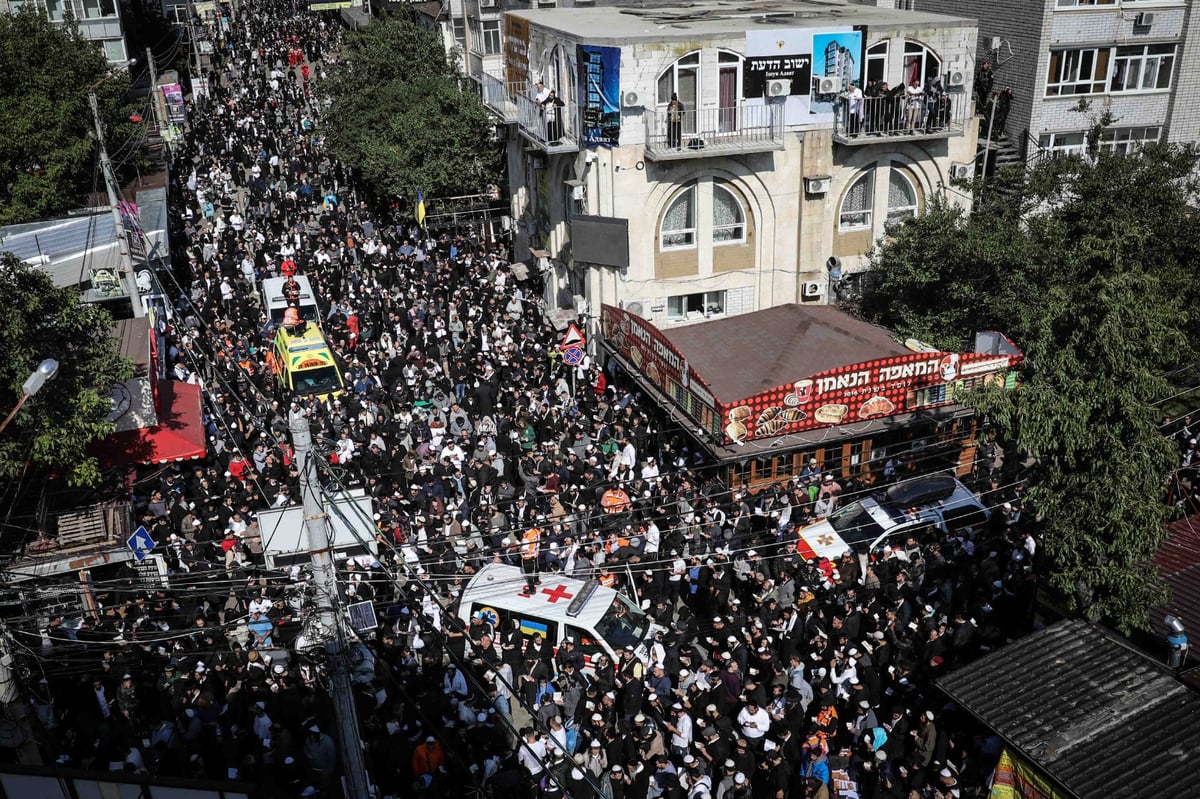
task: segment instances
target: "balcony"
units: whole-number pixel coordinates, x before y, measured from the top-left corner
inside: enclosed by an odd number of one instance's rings
[[[485,105],[505,123],[509,124],[517,121],[517,109],[514,97],[523,87],[519,88],[515,85],[508,86],[500,79],[484,72],[481,76],[482,99]]]
[[[544,106],[536,102],[534,98],[519,92],[513,97],[516,107],[517,122],[520,133],[539,150],[548,154],[577,152],[579,148],[578,137],[578,111],[576,103],[568,102],[560,106]]]
[[[876,97],[864,98],[861,108],[855,108],[843,98],[835,107],[835,126],[834,137],[837,142],[848,145],[866,145],[883,141],[935,139],[947,138],[963,134],[971,98],[964,94],[943,94],[939,101],[923,98],[918,107],[908,107],[905,96]]]
[[[773,105],[743,106],[683,112],[680,119],[672,123],[666,111],[646,111],[644,115],[646,127],[645,147],[646,157],[656,161],[664,161],[784,150],[782,106]]]

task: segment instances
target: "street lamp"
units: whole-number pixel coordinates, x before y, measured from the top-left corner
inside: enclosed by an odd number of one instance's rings
[[[46,382],[52,379],[58,374],[59,362],[53,359],[44,359],[22,385],[22,396],[14,407],[0,425],[0,433],[4,430],[26,401],[40,390]]]

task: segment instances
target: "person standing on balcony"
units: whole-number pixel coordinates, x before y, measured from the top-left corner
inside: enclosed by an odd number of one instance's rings
[[[551,89],[542,104],[546,128],[547,142],[552,145],[557,145],[561,141],[563,129],[561,112],[558,110],[566,104],[557,96],[556,90]]]
[[[914,132],[920,128],[924,109],[924,93],[919,80],[913,79],[905,91],[905,128]]]
[[[683,119],[685,111],[684,105],[679,99],[677,93],[672,93],[667,109],[667,143],[669,147],[677,150],[681,149]]]
[[[857,82],[851,82],[850,86],[841,96],[846,102],[844,119],[847,135],[856,135],[862,130],[865,117],[865,101],[864,94]]]

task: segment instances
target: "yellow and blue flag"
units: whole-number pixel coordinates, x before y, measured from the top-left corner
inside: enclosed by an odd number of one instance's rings
[[[423,227],[423,225],[426,214],[423,192],[419,190],[418,193],[416,211],[416,219],[419,226]]]
[[[531,636],[536,633],[545,637],[548,631],[547,624],[523,618],[520,621],[520,631],[525,635]]]

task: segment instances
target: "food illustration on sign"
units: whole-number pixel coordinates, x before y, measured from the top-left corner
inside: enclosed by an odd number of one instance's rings
[[[770,436],[775,435],[782,431],[787,423],[782,417],[782,409],[776,406],[765,409],[759,416],[755,425],[755,429],[756,435],[763,436]]]
[[[861,419],[867,419],[878,416],[884,416],[892,413],[895,409],[895,404],[890,400],[884,396],[876,395],[865,401],[860,408],[858,414]]]
[[[654,385],[662,385],[661,373],[657,365],[654,361],[650,361],[647,365],[645,371],[646,376]]]
[[[814,415],[816,421],[823,424],[840,424],[850,408],[846,404],[831,403],[819,407],[816,411]]]
[[[753,412],[749,406],[742,405],[731,409],[728,415],[729,423],[725,428],[726,435],[735,443],[742,443],[748,436],[749,431],[745,424]]]
[[[807,413],[797,408],[791,407],[787,407],[782,410],[781,417],[787,424],[793,424],[804,420],[808,417]]]
[[[636,347],[632,347],[630,350],[630,360],[633,362],[634,366],[640,369],[644,360],[644,356],[640,349]]]

